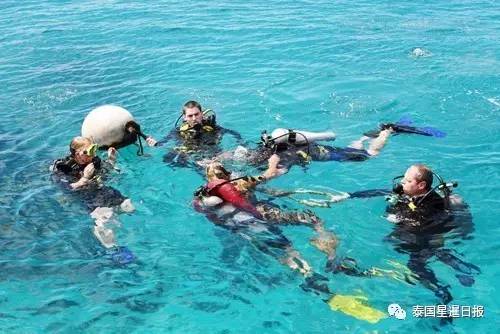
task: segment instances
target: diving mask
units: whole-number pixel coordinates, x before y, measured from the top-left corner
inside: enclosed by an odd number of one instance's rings
[[[97,144],[92,144],[86,148],[81,152],[84,154],[90,156],[95,156],[97,152],[98,146]]]

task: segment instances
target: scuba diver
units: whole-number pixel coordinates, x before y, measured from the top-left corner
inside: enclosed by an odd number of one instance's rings
[[[130,262],[134,259],[134,255],[125,247],[117,245],[114,235],[113,230],[106,225],[112,217],[114,213],[124,212],[128,213],[134,211],[135,209],[130,199],[124,196],[117,190],[111,187],[103,185],[103,181],[105,174],[115,166],[117,150],[111,146],[108,150],[108,160],[102,161],[96,154],[98,147],[93,143],[91,139],[84,137],[74,137],[70,144],[70,155],[64,158],[56,160],[51,166],[51,170],[58,181],[68,189],[76,193],[89,210],[91,217],[95,219],[95,224],[93,230],[94,235],[97,239],[106,249],[110,250],[113,260],[122,264]]]
[[[262,252],[277,259],[282,263],[303,276],[304,281],[300,286],[304,291],[313,293],[320,296],[328,304],[331,309],[370,323],[376,323],[385,317],[385,313],[378,310],[368,305],[364,296],[343,295],[331,292],[328,286],[329,279],[313,271],[311,267],[293,247],[292,242],[281,232],[280,225],[301,225],[313,228],[318,235],[310,240],[315,247],[327,255],[328,261],[333,261],[338,241],[334,234],[326,230],[321,220],[312,212],[283,211],[277,206],[262,202],[256,201],[252,190],[258,185],[283,173],[282,169],[278,167],[279,157],[275,154],[269,158],[267,170],[261,175],[257,177],[247,176],[231,178],[232,173],[228,171],[218,162],[211,163],[206,169],[208,183],[197,190],[192,204],[196,210],[205,214],[207,218],[215,224],[240,236]]]
[[[331,259],[335,258],[335,249],[338,241],[333,234],[325,229],[322,221],[311,211],[300,212],[294,211],[284,211],[274,205],[257,201],[253,192],[256,186],[283,173],[278,165],[280,160],[276,154],[269,157],[268,168],[262,175],[256,177],[250,176],[231,178],[232,173],[228,171],[219,163],[215,162],[207,166],[206,171],[208,184],[197,189],[193,203],[196,210],[204,213],[211,221],[220,226],[242,235],[251,235],[251,240],[257,248],[266,253],[277,249],[282,254],[278,256],[282,262],[307,277],[311,275],[311,268],[307,262],[301,258],[298,252],[293,249],[291,243],[281,232],[277,225],[304,225],[312,228],[317,232],[317,237],[311,239],[311,243]]]
[[[176,140],[177,146],[165,155],[163,161],[172,166],[185,167],[190,165],[199,168],[195,161],[206,159],[212,157],[221,151],[219,145],[225,133],[232,135],[236,139],[238,143],[242,143],[242,137],[238,132],[221,127],[216,122],[216,115],[212,110],[208,109],[204,111],[199,103],[195,101],[187,101],[182,108],[182,113],[177,120],[175,124],[175,128],[162,140],[157,142],[153,137],[146,140],[149,146],[160,146],[166,143],[172,139]],[[180,126],[176,126],[182,117],[183,121]]]
[[[310,132],[298,130],[275,129],[270,136],[264,131],[261,137],[261,145],[253,151],[239,145],[234,152],[226,152],[218,156],[219,161],[228,159],[245,161],[254,166],[260,166],[272,153],[279,153],[285,166],[289,167],[293,165],[304,165],[311,161],[337,161],[341,162],[350,161],[364,161],[372,157],[379,155],[391,134],[407,133],[438,137],[445,137],[445,133],[435,128],[429,127],[416,127],[411,125],[412,121],[406,117],[395,123],[387,123],[381,124],[379,129],[367,132],[363,136],[346,147],[336,147],[317,144],[316,141],[335,140],[335,134],[328,132]]]
[[[387,219],[395,225],[395,229],[384,239],[393,244],[396,251],[409,255],[407,266],[413,275],[423,286],[432,291],[446,305],[452,300],[452,296],[447,286],[442,284],[427,264],[430,259],[434,257],[443,263],[453,268],[456,272],[456,277],[463,286],[470,286],[474,284],[473,275],[480,274],[480,268],[473,264],[467,263],[457,257],[450,249],[444,248],[446,239],[459,237],[466,240],[473,231],[472,219],[468,207],[459,196],[451,193],[453,188],[457,186],[456,182],[446,182],[428,167],[420,163],[409,167],[404,175],[393,178],[393,190],[378,189],[331,195],[325,203],[334,203],[350,198],[364,198],[380,196],[387,196],[388,205],[386,209]],[[376,276],[372,270],[362,270],[358,268],[354,259],[347,258],[340,261],[330,263],[330,270],[354,276]],[[321,200],[307,202],[311,204],[321,204]],[[434,175],[438,180],[438,184],[433,186]],[[294,192],[290,192],[285,194],[289,196]]]

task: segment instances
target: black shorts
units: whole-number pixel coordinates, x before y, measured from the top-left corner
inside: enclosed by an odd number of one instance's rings
[[[82,200],[82,202],[86,205],[90,212],[94,211],[98,207],[112,207],[119,206],[127,197],[123,196],[119,191],[111,187],[107,186],[103,186],[99,188],[83,189],[76,191]]]
[[[364,149],[359,149],[348,147],[343,148],[339,147],[321,146],[315,147],[311,153],[313,160],[326,161],[337,161],[341,162],[346,161],[364,161],[370,158],[372,156]]]

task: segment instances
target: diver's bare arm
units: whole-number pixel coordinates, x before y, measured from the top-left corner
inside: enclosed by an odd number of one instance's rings
[[[95,171],[94,163],[90,163],[90,164],[86,166],[83,172],[83,176],[76,182],[75,183],[71,183],[70,186],[73,189],[77,189],[84,186],[88,184],[94,175]]]
[[[276,177],[282,174],[283,174],[283,169],[278,168],[278,165],[280,161],[280,157],[276,154],[273,154],[268,160],[268,167],[266,171],[262,174],[262,177],[266,180],[268,180]]]

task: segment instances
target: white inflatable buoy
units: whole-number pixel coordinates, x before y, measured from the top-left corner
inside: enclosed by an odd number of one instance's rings
[[[134,121],[134,119],[130,112],[121,107],[112,105],[103,105],[92,110],[86,117],[82,125],[81,134],[85,137],[91,138],[93,142],[100,146],[124,146],[130,144],[130,142],[126,143],[128,133],[126,132],[125,125],[130,121]]]
[[[271,133],[271,137],[273,138],[276,143],[292,143],[303,144],[324,140],[335,140],[336,136],[334,132],[312,132],[300,130],[290,130],[282,128],[277,128]],[[292,138],[295,137],[295,139]]]

